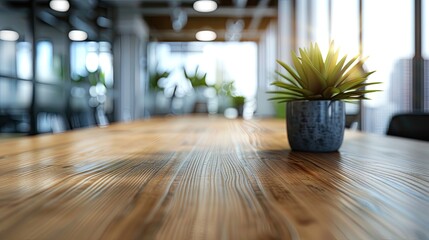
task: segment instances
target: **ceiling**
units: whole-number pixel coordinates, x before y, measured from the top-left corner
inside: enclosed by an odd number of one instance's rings
[[[276,19],[277,15],[277,0],[218,0],[218,9],[213,12],[207,13],[200,13],[194,10],[192,6],[195,0],[103,0],[103,2],[119,7],[127,9],[130,13],[136,13],[140,14],[149,27],[151,37],[159,41],[195,41],[195,35],[198,30],[214,30],[217,34],[217,41],[239,40],[242,41],[259,41],[260,31],[266,28],[270,21]],[[185,20],[182,22],[178,21],[184,16]],[[173,24],[176,20],[176,29],[173,28]]]
[[[218,9],[209,13],[200,13],[194,10],[192,6],[195,0],[70,0],[71,9],[66,13],[57,13],[48,8],[49,0],[35,0],[39,10],[37,16],[46,22],[51,21],[51,25],[58,26],[59,23],[67,21],[71,25],[75,27],[81,27],[89,31],[89,36],[94,35],[101,30],[111,29],[112,25],[107,20],[103,27],[97,22],[98,16],[102,16],[109,20],[113,20],[115,14],[119,9],[122,13],[131,14],[135,14],[141,17],[149,27],[151,39],[159,41],[196,41],[195,36],[196,32],[200,30],[213,30],[217,33],[217,37],[216,41],[258,41],[262,31],[268,26],[269,22],[277,18],[277,0],[217,0],[218,5]],[[28,8],[32,6],[31,0],[0,0],[0,7],[5,6],[20,9]],[[58,20],[55,23],[54,18]]]

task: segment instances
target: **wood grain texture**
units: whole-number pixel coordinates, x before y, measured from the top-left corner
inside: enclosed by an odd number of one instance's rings
[[[191,116],[162,118],[52,135],[36,136],[0,142],[0,239],[429,239],[429,143],[347,131],[344,143],[338,153],[313,153],[291,152],[287,141],[284,121],[275,119],[243,120],[229,120],[218,117]]]

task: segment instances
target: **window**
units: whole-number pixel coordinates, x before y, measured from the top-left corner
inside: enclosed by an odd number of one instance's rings
[[[359,11],[358,0],[332,0],[332,27],[331,25],[332,30],[331,39],[334,40],[336,46],[340,48],[341,52],[348,55],[349,57],[353,57],[359,53]]]
[[[257,83],[257,48],[256,43],[250,42],[240,42],[210,43],[193,42],[189,43],[152,43],[150,46],[150,52],[154,57],[149,58],[149,71],[152,75],[155,71],[160,72],[168,71],[170,73],[167,79],[161,79],[159,85],[164,88],[164,92],[166,96],[171,97],[174,91],[176,97],[185,103],[180,104],[180,108],[189,109],[186,103],[192,96],[194,90],[189,81],[185,78],[184,69],[188,73],[193,75],[198,66],[198,74],[201,75],[207,73],[206,80],[207,84],[216,88],[220,86],[224,83],[233,82],[234,88],[233,95],[238,95],[246,97],[246,101],[254,101],[256,93]],[[222,101],[220,99],[218,112],[222,114]],[[246,109],[247,111],[253,113],[253,110]],[[250,107],[250,103],[246,106]]]
[[[36,61],[36,79],[41,82],[52,82],[56,80],[54,75],[53,72],[53,46],[51,42],[49,41],[39,41],[37,44],[37,49],[36,54],[37,52]]]
[[[31,43],[29,42],[19,42],[17,45],[16,66],[17,64],[17,77],[23,79],[31,79],[32,77],[32,54]]]
[[[366,0],[363,3],[363,51],[364,55],[369,56],[366,66],[368,70],[376,70],[377,72],[370,76],[369,81],[378,81],[384,83],[374,87],[384,91],[368,95],[373,100],[363,101],[363,113],[364,117],[363,126],[363,130],[381,134],[385,133],[391,116],[395,113],[403,111],[410,111],[412,108],[412,65],[411,60],[414,54],[414,43],[413,45],[414,27],[413,21],[414,13],[414,1],[408,0],[380,0],[376,1]],[[385,10],[388,5],[388,11]]]
[[[0,40],[0,69],[0,73],[1,75],[5,75],[11,77],[15,77],[16,75],[16,42],[8,41],[4,41]]]
[[[106,86],[110,88],[113,87],[113,58],[111,48],[111,44],[108,42],[72,42],[70,52],[71,75],[72,79],[76,81],[81,79],[83,77],[87,77],[88,73],[92,72],[101,71],[104,77]]]

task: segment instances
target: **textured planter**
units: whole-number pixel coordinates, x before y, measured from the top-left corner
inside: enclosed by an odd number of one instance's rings
[[[291,101],[286,104],[286,115],[287,133],[290,146],[295,151],[318,152],[330,152],[337,151],[340,147],[343,141],[345,125],[345,111],[344,102],[340,101],[321,100],[311,101],[304,100],[302,101]]]

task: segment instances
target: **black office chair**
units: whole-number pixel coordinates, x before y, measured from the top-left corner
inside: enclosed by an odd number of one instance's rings
[[[387,135],[395,136],[420,140],[429,141],[429,113],[400,113],[402,114],[397,114],[392,117],[387,131]]]

